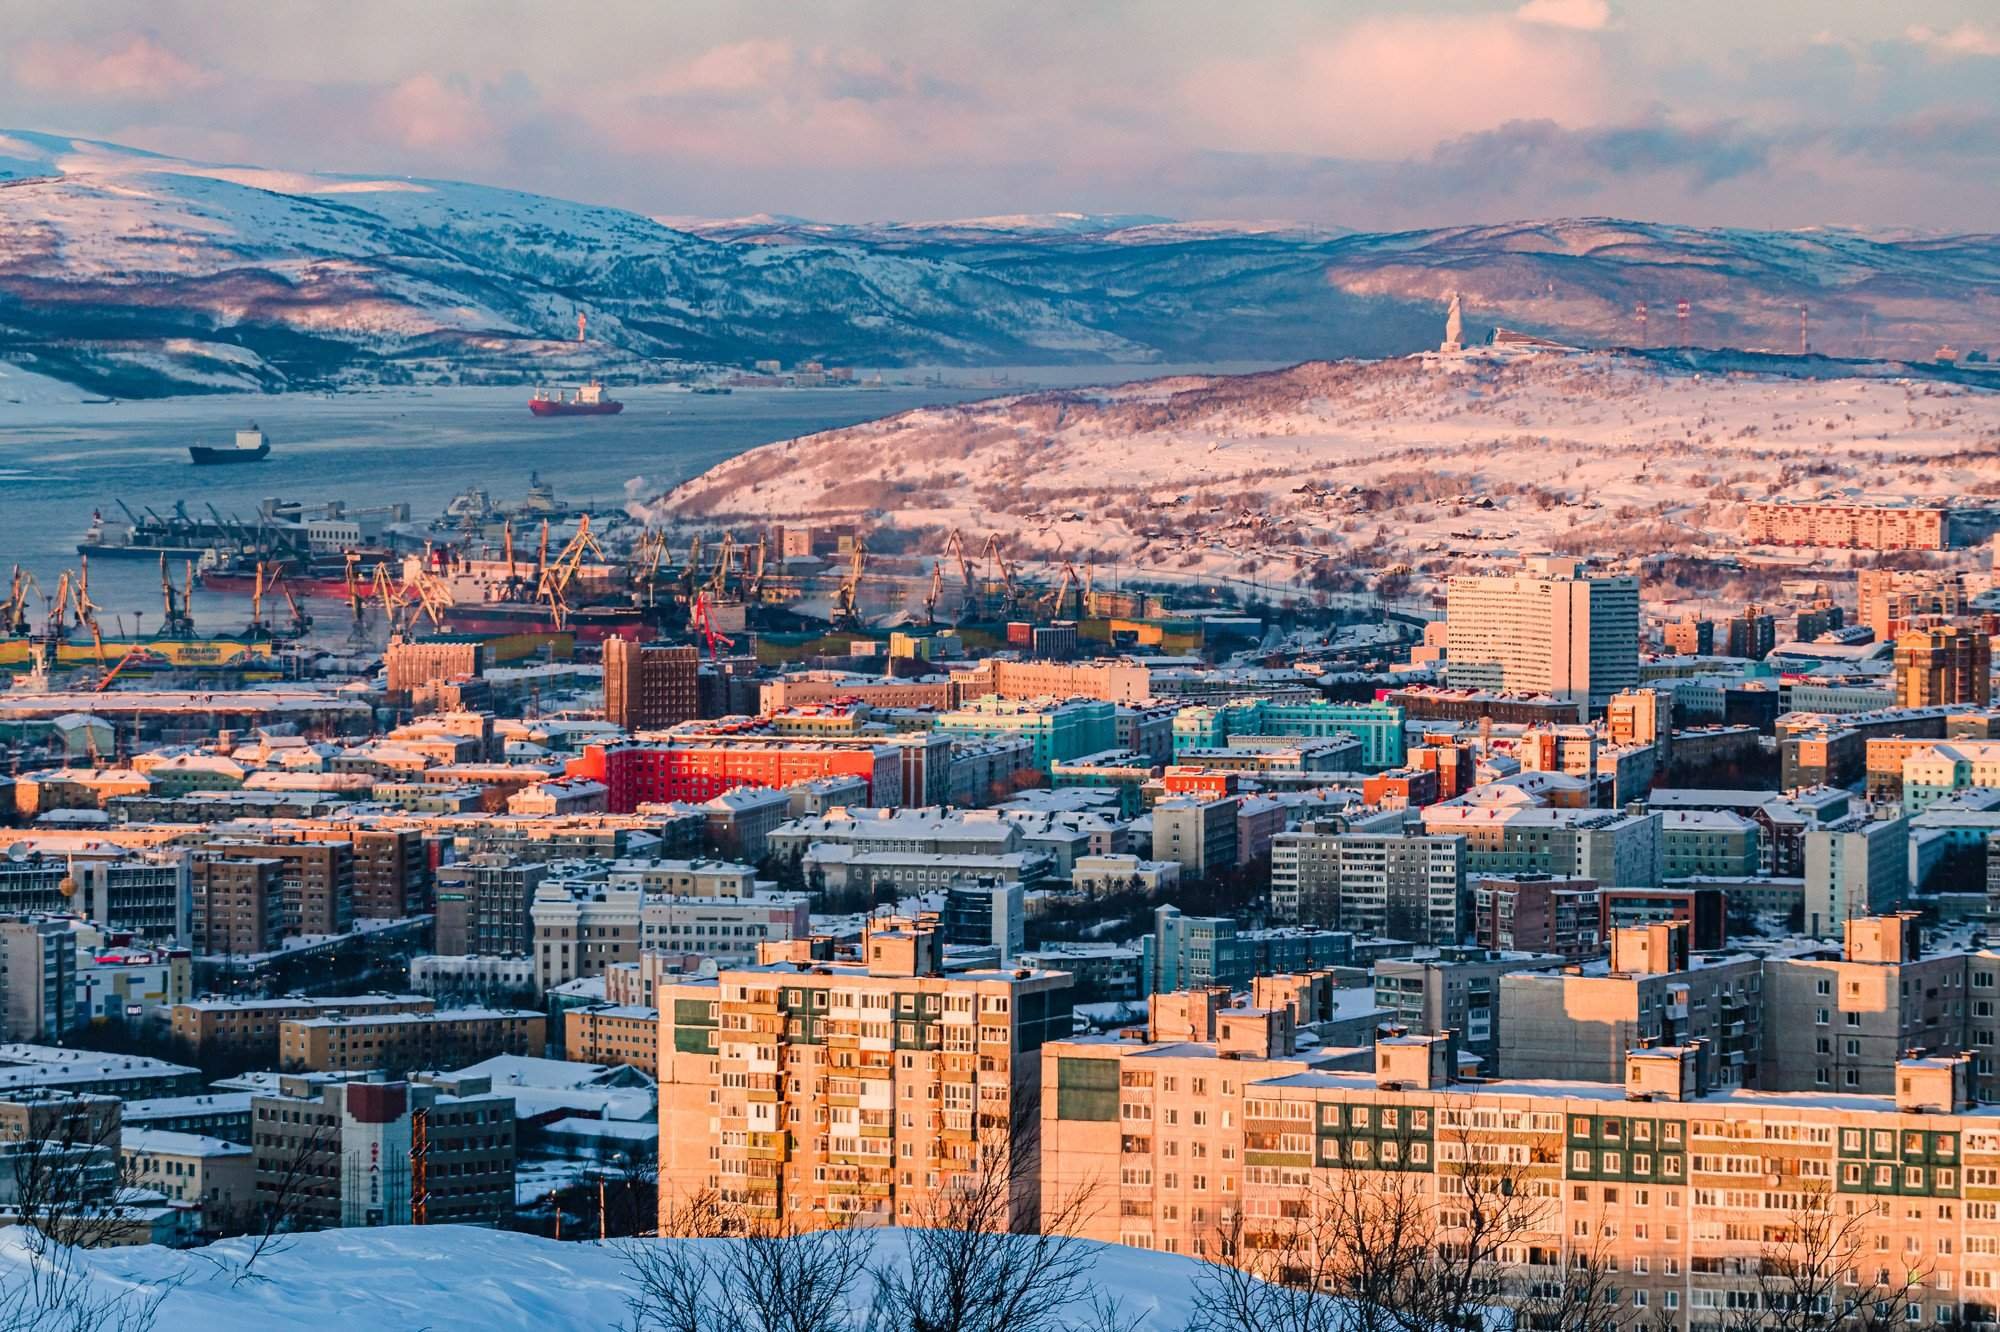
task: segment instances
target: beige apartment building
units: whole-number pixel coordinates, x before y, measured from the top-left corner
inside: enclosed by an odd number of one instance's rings
[[[1037,660],[1013,661],[988,657],[969,669],[953,671],[950,683],[957,703],[989,695],[1019,699],[1060,698],[1091,698],[1123,703],[1144,702],[1152,697],[1151,671],[1142,663],[1128,660],[1106,660],[1074,664]]]
[[[426,1012],[385,1013],[357,1016],[327,1016],[284,1021],[280,1024],[279,1063],[284,1071],[382,1071],[397,1075],[410,1070],[461,1067],[500,1054],[542,1056],[546,1042],[547,1017],[539,1011],[467,1008]]]
[[[175,1201],[198,1205],[202,1231],[220,1233],[248,1220],[254,1209],[255,1180],[254,1155],[251,1146],[201,1134],[124,1127],[119,1148],[132,1187],[158,1192]]]
[[[336,1015],[352,1016],[435,1011],[435,1001],[420,995],[369,994],[328,997],[253,998],[245,999],[203,998],[175,1005],[171,1013],[171,1032],[183,1055],[199,1060],[241,1058],[262,1066],[274,1065],[279,1057],[280,1026],[287,1020]]]
[[[563,1016],[564,1024],[563,1056],[569,1061],[596,1064],[625,1064],[656,1077],[660,1052],[660,1025],[658,1009],[647,1006],[621,1004],[568,1010]]]
[[[1857,1292],[1893,1291],[1919,1313],[1911,1328],[1991,1323],[2000,1239],[2000,1113],[1971,1105],[1964,1057],[1903,1059],[1892,1096],[1776,1094],[1707,1089],[1705,1046],[1643,1046],[1629,1051],[1622,1078],[1609,1084],[1551,1080],[1453,1081],[1449,1038],[1400,1036],[1377,1043],[1372,1069],[1301,1068],[1299,1059],[1263,1059],[1210,1042],[1164,1047],[1156,1040],[1103,1037],[1054,1042],[1043,1048],[1043,1189],[1044,1206],[1086,1188],[1098,1200],[1082,1230],[1086,1238],[1184,1254],[1214,1254],[1228,1234],[1247,1263],[1274,1258],[1346,1188],[1411,1199],[1419,1215],[1435,1217],[1440,1243],[1463,1239],[1468,1189],[1506,1190],[1510,1237],[1499,1256],[1512,1289],[1554,1285],[1582,1259],[1605,1262],[1619,1313],[1641,1327],[1718,1330],[1759,1306],[1758,1260],[1791,1253],[1816,1215],[1850,1227],[1851,1242],[1828,1261],[1862,1279]]]
[[[814,962],[803,945],[790,946],[801,960],[724,971],[713,979],[660,984],[660,1195],[663,1227],[690,1197],[710,1194],[743,1211],[747,1221],[816,1225],[831,1220],[888,1223],[920,1220],[956,1178],[976,1171],[982,1154],[1028,1150],[1041,1084],[1041,1046],[1071,1031],[1070,975],[1028,968],[943,974],[939,936],[929,922],[882,921],[865,935],[862,962]],[[1032,1223],[1038,1205],[1032,1161],[1021,1157],[1012,1201],[1019,1219]]]

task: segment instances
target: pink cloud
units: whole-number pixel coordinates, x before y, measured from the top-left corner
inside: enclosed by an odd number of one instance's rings
[[[1609,25],[1611,15],[1608,0],[1528,0],[1515,11],[1515,17],[1523,22],[1590,31],[1601,30]]]
[[[158,43],[148,34],[133,34],[119,43],[96,47],[80,42],[32,41],[23,46],[13,61],[13,71],[24,87],[40,92],[129,99],[157,99],[213,84],[215,75]]]
[[[406,148],[424,151],[464,151],[490,139],[494,128],[478,97],[462,85],[425,72],[409,78],[391,88],[378,103],[376,120],[380,128]]]
[[[1576,30],[1521,22],[1504,15],[1433,18],[1394,16],[1358,21],[1334,37],[1272,58],[1213,62],[1197,70],[1182,86],[1189,114],[1206,124],[1212,147],[1263,152],[1304,152],[1379,159],[1423,152],[1446,139],[1520,120],[1547,120],[1570,128],[1604,119],[1620,101],[1594,37]]]
[[[1948,32],[1940,32],[1924,26],[1913,26],[1906,30],[1906,39],[1941,56],[1978,56],[1987,57],[2000,55],[2000,37],[1968,21]]]

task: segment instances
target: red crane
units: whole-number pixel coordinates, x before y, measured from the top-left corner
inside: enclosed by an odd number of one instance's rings
[[[713,600],[710,593],[704,589],[694,598],[691,608],[691,630],[702,638],[706,645],[712,662],[719,662],[718,644],[734,649],[735,641],[717,630],[712,613]]]

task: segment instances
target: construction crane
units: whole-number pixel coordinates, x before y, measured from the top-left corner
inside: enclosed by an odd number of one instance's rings
[[[861,627],[858,605],[860,586],[865,565],[866,542],[857,534],[853,542],[849,572],[836,593],[833,603],[832,623],[839,628],[856,629]]]
[[[718,644],[734,648],[734,640],[720,633],[715,624],[712,612],[713,602],[709,593],[705,590],[696,595],[691,605],[690,629],[705,642],[712,662],[719,662]]]

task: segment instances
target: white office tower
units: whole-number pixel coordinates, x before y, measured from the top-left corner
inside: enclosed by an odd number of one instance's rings
[[[1449,684],[1456,688],[1549,695],[1576,701],[1581,717],[1606,706],[1614,694],[1638,685],[1639,589],[1636,577],[1586,577],[1574,560],[1531,558],[1521,574],[1453,577],[1448,589],[1446,670]]]

